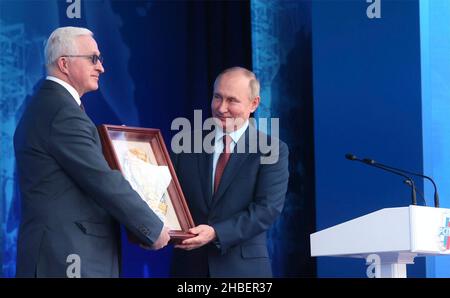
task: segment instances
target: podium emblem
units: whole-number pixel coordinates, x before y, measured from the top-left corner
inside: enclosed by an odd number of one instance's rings
[[[446,251],[450,251],[450,214],[448,213],[444,213],[443,216],[442,225],[439,229],[440,250],[445,252]]]

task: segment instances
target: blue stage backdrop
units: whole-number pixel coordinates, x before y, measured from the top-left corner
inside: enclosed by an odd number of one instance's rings
[[[450,1],[444,0],[421,0],[420,6],[421,65],[422,91],[422,112],[423,156],[424,172],[434,177],[439,188],[441,206],[449,208],[450,204],[450,160],[450,63],[449,55],[450,51]],[[450,277],[450,256],[442,257],[427,257],[426,277]],[[431,205],[434,191],[433,186],[427,182],[425,189],[429,199],[427,203]]]
[[[347,161],[343,156],[348,152],[416,172],[424,172],[437,178],[441,192],[441,207],[450,208],[448,181],[449,175],[449,122],[448,118],[450,81],[448,56],[449,38],[449,1],[422,1],[420,9],[418,0],[381,0],[379,18],[369,18],[367,12],[370,3],[363,1],[313,1],[313,58],[316,202],[317,230],[323,229],[382,208],[406,206],[410,204],[410,189],[397,176],[357,163]],[[319,277],[364,277],[366,268],[364,259],[319,258],[317,268]],[[436,270],[430,265],[431,259],[415,258],[415,265],[408,265],[408,276],[417,277],[433,276],[450,277],[448,257],[436,258]],[[426,188],[427,205],[431,205],[433,193]],[[416,179],[419,189],[423,190],[424,181]],[[359,236],[371,238],[369,234]],[[420,196],[419,203],[424,204]]]
[[[301,1],[253,0],[251,4],[252,24],[253,68],[261,82],[261,103],[256,115],[260,118],[279,118],[280,123],[280,136],[289,146],[290,177],[288,191],[283,212],[269,233],[270,244],[269,248],[273,261],[274,276],[286,276],[290,277],[307,276],[315,276],[315,261],[310,258],[309,235],[315,230],[314,207],[314,164],[312,102],[311,13],[311,1]]]

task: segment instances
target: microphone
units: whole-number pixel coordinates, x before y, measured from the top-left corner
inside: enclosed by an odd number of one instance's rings
[[[399,169],[394,167],[379,163],[372,159],[366,159],[368,158],[362,160],[367,163],[376,164],[389,169],[402,172],[409,175],[412,175],[424,178],[428,180],[433,184],[434,190],[434,204],[436,208],[439,208],[439,197],[437,188],[436,184],[432,178],[426,175],[420,174],[421,173],[416,173],[405,170]]]
[[[381,164],[379,164],[372,160],[368,159],[360,159],[354,155],[350,153],[346,153],[348,154],[345,154],[346,159],[354,161],[358,161],[363,163],[392,173],[403,177],[407,180],[403,181],[411,187],[411,194],[412,204],[417,206],[416,189],[413,179],[402,172],[398,170],[385,167]]]

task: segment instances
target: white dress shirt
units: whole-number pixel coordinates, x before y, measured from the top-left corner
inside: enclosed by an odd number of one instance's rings
[[[213,160],[212,179],[212,191],[214,194],[214,181],[216,166],[221,153],[222,153],[224,149],[223,138],[225,134],[222,130],[215,129],[214,148]],[[230,144],[230,152],[233,152],[233,149],[248,127],[249,125],[249,121],[247,120],[242,127],[237,130],[227,134],[232,138],[232,140]]]

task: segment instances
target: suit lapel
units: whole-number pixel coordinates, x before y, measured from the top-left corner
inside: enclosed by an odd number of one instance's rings
[[[202,185],[202,189],[203,195],[206,205],[210,208],[212,200],[212,180],[211,176],[212,174],[213,154],[211,153],[202,152],[202,153],[198,155],[199,177],[201,181]]]

